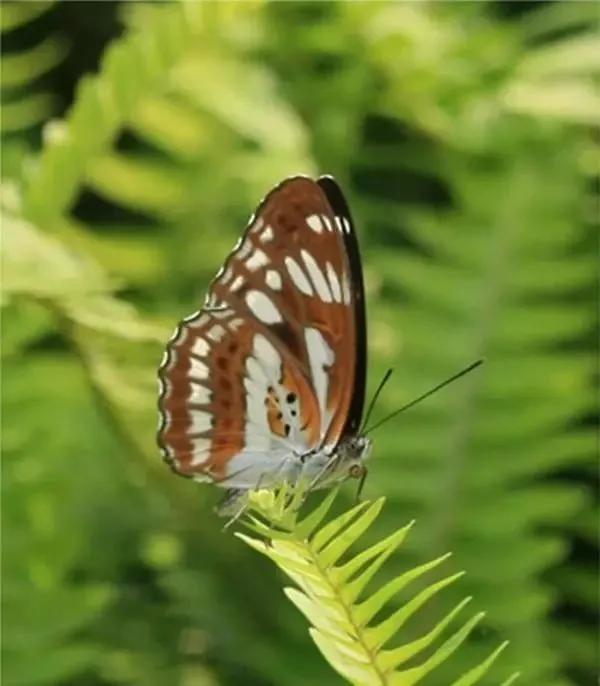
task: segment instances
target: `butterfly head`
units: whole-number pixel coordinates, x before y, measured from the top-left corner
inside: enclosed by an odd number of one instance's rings
[[[372,446],[371,440],[365,436],[358,435],[348,437],[342,440],[339,445],[337,451],[337,458],[333,472],[337,480],[343,480],[347,478],[362,478],[365,472],[365,468],[364,461],[369,457]]]

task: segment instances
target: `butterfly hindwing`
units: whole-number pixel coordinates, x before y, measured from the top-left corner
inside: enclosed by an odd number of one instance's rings
[[[243,475],[233,482],[238,487],[256,482],[257,475],[271,471],[273,466],[296,449],[308,448],[308,435],[300,430],[302,425],[315,426],[313,414],[318,412],[311,390],[306,381],[294,366],[286,362],[269,341],[231,308],[223,308],[213,312],[203,311],[183,321],[168,346],[166,358],[160,370],[162,390],[160,404],[162,421],[159,431],[159,442],[167,459],[177,472],[198,478],[203,476],[219,481],[243,469]]]
[[[159,432],[160,445],[177,472],[226,481],[227,486],[250,488],[264,475],[274,474],[300,455],[324,448],[333,449],[344,433],[360,420],[364,390],[364,297],[356,241],[347,208],[336,183],[327,177],[316,182],[303,177],[288,179],[270,193],[260,205],[243,236],[211,284],[204,311],[183,321],[167,348],[167,358],[159,373],[163,387],[160,403],[162,422]],[[341,201],[334,195],[337,187]]]

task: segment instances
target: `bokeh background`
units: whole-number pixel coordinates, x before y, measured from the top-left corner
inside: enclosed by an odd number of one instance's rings
[[[496,684],[518,668],[523,686],[589,686],[597,679],[595,626],[597,537],[594,372],[597,190],[594,181],[599,116],[597,6],[592,2],[382,2],[62,3],[6,2],[2,4],[3,418],[3,683],[7,686],[240,686],[342,685],[307,636],[305,621],[284,598],[279,573],[227,532],[212,510],[220,493],[169,474],[155,447],[156,370],[164,344],[179,319],[198,308],[208,283],[266,190],[287,175],[331,173],[345,186],[360,234],[368,294],[371,389],[389,365],[397,370],[377,410],[380,417],[482,355],[487,365],[378,432],[365,495],[388,497],[379,533],[418,519],[409,543],[392,561],[390,574],[452,549],[451,569],[469,571],[455,592],[489,614],[448,672],[434,674],[424,683],[443,686],[506,637],[512,642],[485,683]],[[350,504],[355,490],[349,484],[342,499]],[[444,608],[431,605],[432,620]]]

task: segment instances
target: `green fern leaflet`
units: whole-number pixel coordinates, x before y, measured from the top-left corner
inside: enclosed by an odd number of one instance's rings
[[[382,620],[376,618],[392,599],[409,584],[446,560],[448,554],[411,569],[389,581],[372,593],[367,593],[366,588],[383,564],[403,542],[412,526],[412,522],[364,550],[348,557],[346,553],[373,523],[382,510],[385,500],[363,501],[327,523],[322,524],[338,492],[333,490],[310,515],[298,520],[298,508],[305,495],[298,489],[290,495],[289,489],[283,488],[276,494],[270,491],[261,491],[252,495],[251,510],[245,523],[261,538],[237,534],[246,543],[269,558],[295,582],[297,588],[285,587],[285,594],[311,624],[310,635],[329,664],[350,683],[356,686],[411,686],[418,683],[431,671],[455,652],[485,614],[476,613],[440,644],[438,640],[472,598],[465,598],[421,637],[390,648],[409,619],[423,607],[427,601],[463,575],[461,571],[428,585]],[[478,682],[509,642],[504,642],[485,660],[453,682],[452,686],[469,686]],[[415,664],[414,659],[428,649],[432,649],[426,658]],[[518,675],[514,673],[502,686],[513,683]]]

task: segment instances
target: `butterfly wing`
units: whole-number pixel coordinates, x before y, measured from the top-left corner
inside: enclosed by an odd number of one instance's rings
[[[244,234],[211,284],[204,309],[181,323],[167,347],[165,359],[158,373],[161,381],[159,443],[168,461],[180,473],[221,482],[229,487],[249,488],[299,462],[297,456],[320,450],[332,451],[344,434],[356,430],[362,414],[366,348],[363,287],[356,239],[348,210],[337,184],[327,177],[316,182],[301,176],[284,181],[263,200]]]

